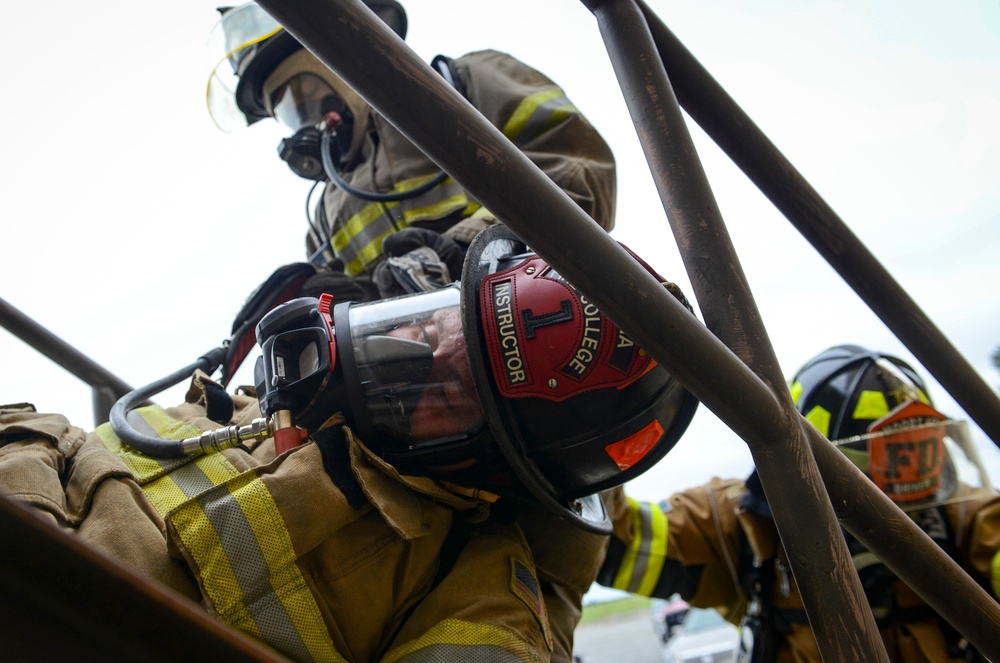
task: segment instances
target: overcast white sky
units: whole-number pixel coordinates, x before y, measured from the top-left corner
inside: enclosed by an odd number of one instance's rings
[[[18,4],[0,47],[7,101],[0,108],[2,170],[0,296],[136,387],[187,365],[228,336],[232,318],[252,289],[279,265],[304,259],[306,182],[293,175],[277,157],[278,125],[266,122],[232,135],[217,131],[205,110],[204,86],[218,55],[204,47],[217,15],[211,2],[137,3],[112,0],[95,5],[59,0]],[[1000,344],[1000,11],[997,0],[840,2],[701,0],[650,0],[650,5],[852,228],[991,386],[1000,384],[989,357]],[[409,44],[425,59],[485,48],[504,50],[548,73],[607,137],[619,162],[619,203],[615,236],[692,293],[592,15],[576,0],[408,0]],[[786,377],[810,357],[833,344],[853,342],[914,359],[911,355],[727,158],[690,122],[704,165]],[[745,445],[703,406],[682,442],[662,463],[627,487],[634,496],[653,499],[716,476],[743,476],[752,466]],[[92,428],[90,389],[0,328],[0,403],[31,401],[42,411],[60,411],[83,428]],[[1000,482],[1000,452],[974,427],[995,484]],[[964,416],[949,394],[931,380],[931,396],[949,414]],[[183,385],[159,398],[165,406],[180,401]]]

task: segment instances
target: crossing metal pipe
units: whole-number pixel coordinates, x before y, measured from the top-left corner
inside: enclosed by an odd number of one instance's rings
[[[690,134],[644,18],[634,0],[583,0],[595,15],[703,315],[707,327],[767,383],[782,416],[768,432],[756,431],[745,439],[752,454],[819,647],[825,660],[889,661],[829,499],[812,455],[803,449],[805,444],[798,416],[787,389],[783,375]],[[839,591],[829,592],[831,576],[836,579]]]
[[[0,325],[7,329],[14,335],[87,384],[92,387],[93,413],[95,425],[107,421],[111,407],[118,398],[132,390],[128,384],[60,338],[5,300],[0,297]]]
[[[680,104],[713,140],[781,212],[962,407],[994,443],[1000,446],[1000,398],[829,205],[643,0],[638,0]]]
[[[260,0],[259,4],[272,14],[288,31],[344,79],[435,162],[583,292],[744,440],[790,439],[805,423],[791,424],[782,399],[767,384],[694,317],[495,128],[357,0]],[[887,505],[883,531],[906,532],[913,556],[940,553],[940,549],[875,487],[831,460],[830,471],[874,503]],[[953,590],[976,587],[969,576],[947,576],[951,588],[934,587],[928,602],[944,615],[944,601],[955,599]],[[886,535],[873,538],[872,550],[881,556],[894,542]],[[909,583],[906,565],[895,560],[886,563]],[[834,592],[839,571],[832,566],[823,570]],[[964,631],[978,647],[981,643]]]

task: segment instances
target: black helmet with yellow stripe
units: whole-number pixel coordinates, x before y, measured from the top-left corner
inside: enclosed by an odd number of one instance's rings
[[[919,510],[947,502],[963,499],[975,488],[991,489],[989,480],[971,440],[966,422],[951,419],[934,409],[924,381],[912,367],[900,358],[854,345],[845,344],[828,348],[805,363],[794,376],[789,387],[798,412],[829,439],[892,500],[905,510]],[[761,515],[771,516],[758,474],[755,469],[745,482],[748,490],[742,501],[745,507]],[[956,459],[960,459],[963,472],[960,477]]]
[[[791,383],[792,397],[799,412],[829,439],[834,440],[866,434],[869,426],[886,415],[895,407],[912,400],[931,404],[924,381],[907,363],[896,357],[868,350],[858,345],[840,345],[828,349],[811,359],[797,372]]]
[[[964,434],[963,422],[952,421],[934,409],[924,382],[914,369],[902,359],[854,345],[839,345],[826,350],[807,362],[794,377],[791,384],[792,397],[799,412],[830,440],[899,506],[919,508],[950,498],[956,491],[959,479],[947,445]]]

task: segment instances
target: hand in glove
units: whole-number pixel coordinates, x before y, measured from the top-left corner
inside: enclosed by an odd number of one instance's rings
[[[382,250],[387,259],[374,270],[373,278],[382,296],[387,297],[432,290],[442,287],[460,278],[466,250],[459,243],[432,230],[424,228],[410,227],[387,236],[383,241]]]

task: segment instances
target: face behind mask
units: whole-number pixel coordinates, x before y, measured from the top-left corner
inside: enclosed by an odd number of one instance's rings
[[[355,160],[359,151],[370,107],[356,92],[307,50],[300,49],[277,67],[263,83],[264,102],[269,114],[293,131],[293,135],[279,143],[279,155],[295,173],[307,179],[322,181],[328,179],[324,172],[321,153],[323,133],[320,123],[329,118],[336,118],[335,125],[326,131],[332,131],[331,154],[333,166],[341,170]]]

